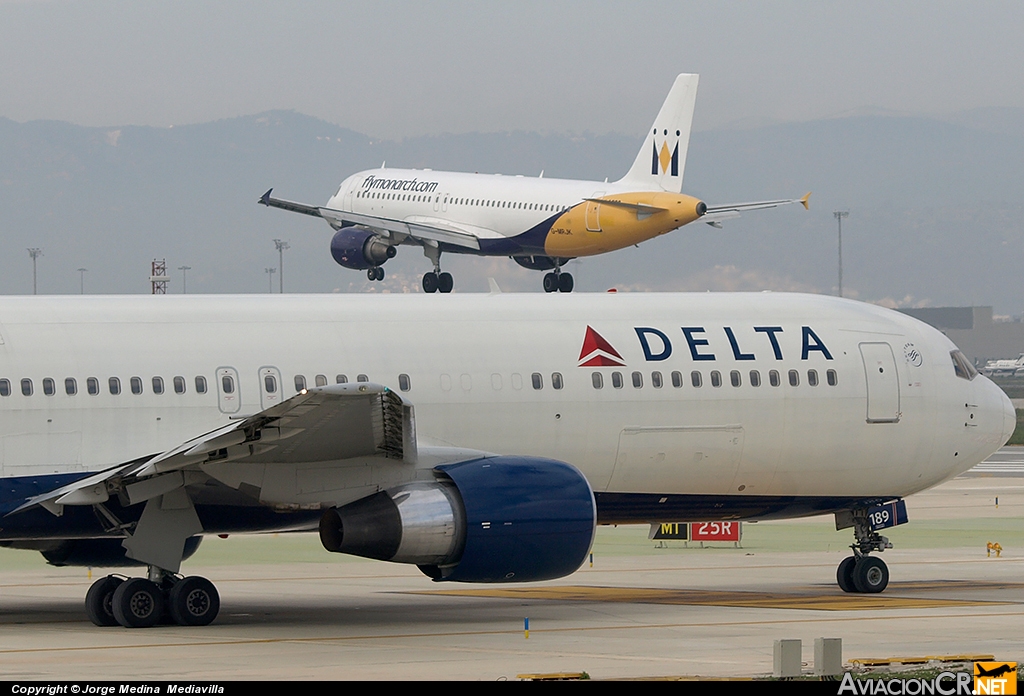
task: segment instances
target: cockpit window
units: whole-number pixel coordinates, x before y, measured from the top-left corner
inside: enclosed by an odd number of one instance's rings
[[[956,376],[969,381],[978,375],[978,371],[974,367],[960,350],[955,350],[950,353],[953,363]]]

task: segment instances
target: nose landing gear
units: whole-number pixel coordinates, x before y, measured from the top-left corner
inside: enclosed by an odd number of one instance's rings
[[[853,593],[880,593],[886,589],[889,579],[889,573],[886,563],[878,557],[868,555],[873,551],[881,552],[892,546],[887,537],[881,535],[872,528],[870,514],[879,514],[872,509],[861,508],[846,512],[844,516],[844,526],[854,526],[855,542],[851,547],[854,555],[844,559],[837,568],[837,583],[844,592]],[[837,512],[837,527],[839,527],[840,516]]]

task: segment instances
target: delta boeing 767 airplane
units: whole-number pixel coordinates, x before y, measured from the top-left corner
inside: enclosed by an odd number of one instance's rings
[[[605,182],[381,168],[357,173],[345,179],[324,207],[271,198],[272,188],[258,200],[262,204],[325,219],[336,231],[331,243],[331,252],[338,265],[366,271],[370,281],[384,279],[383,263],[396,255],[398,245],[419,245],[435,268],[423,276],[422,285],[426,293],[451,292],[454,282],[450,273],[441,271],[441,252],[510,257],[525,268],[547,271],[543,284],[545,292],[572,292],[573,277],[560,269],[571,258],[597,255],[635,245],[698,220],[714,226],[745,211],[801,202],[806,209],[810,193],[801,198],[711,206],[681,192],[698,79],[697,74],[678,75],[629,172],[617,182]]]
[[[317,530],[326,550],[418,566],[433,581],[497,583],[544,580],[572,574],[586,558],[598,524],[755,520],[834,514],[837,527],[853,530],[852,554],[837,569],[839,587],[848,592],[882,592],[889,569],[876,554],[891,546],[881,531],[908,518],[903,498],[974,467],[1007,441],[1017,422],[1009,399],[940,332],[906,315],[871,305],[825,296],[782,294],[572,294],[556,298],[495,293],[455,295],[442,305],[414,295],[43,297],[0,297],[0,545],[41,551],[52,564],[147,566],[146,577],[102,576],[88,591],[85,611],[96,625],[151,626],[167,616],[181,625],[203,625],[215,620],[221,599],[206,578],[180,575],[180,566],[205,534]]]

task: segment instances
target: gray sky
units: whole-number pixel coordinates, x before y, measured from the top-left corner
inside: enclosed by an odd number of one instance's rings
[[[802,120],[874,109],[933,116],[977,107],[1024,106],[1024,2],[824,2],[817,0],[758,2],[372,2],[193,2],[0,0],[0,115],[16,120],[57,119],[84,125],[166,125],[199,122],[275,109],[293,109],[375,136],[389,138],[446,132],[522,130],[642,134],[677,72],[699,72],[702,79],[694,127],[700,130],[781,120]]]

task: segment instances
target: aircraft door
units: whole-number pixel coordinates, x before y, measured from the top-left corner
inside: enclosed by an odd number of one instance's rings
[[[218,393],[218,404],[221,412],[227,414],[232,414],[237,413],[240,409],[241,404],[240,395],[240,387],[237,370],[231,367],[219,367],[216,371],[216,378]]]
[[[592,232],[601,232],[600,215],[601,203],[593,201],[587,201],[585,216],[586,230]],[[604,191],[594,192],[592,198],[598,198],[604,195]]]
[[[261,407],[264,410],[279,403],[283,400],[283,390],[280,372],[276,367],[264,366],[259,369],[259,376]]]
[[[899,382],[894,355],[891,346],[887,343],[861,343],[859,346],[865,371],[867,392],[867,408],[866,419],[868,423],[894,423],[901,419]]]

